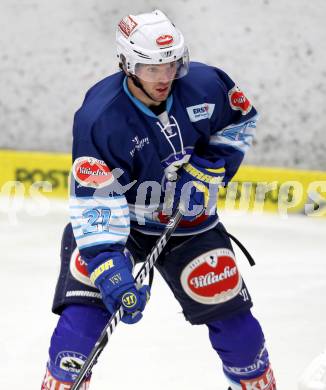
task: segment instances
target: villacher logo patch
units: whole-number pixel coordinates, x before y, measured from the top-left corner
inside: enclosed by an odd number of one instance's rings
[[[242,279],[237,267],[234,254],[230,249],[224,248],[209,251],[191,261],[183,270],[181,276],[181,283],[184,290],[191,298],[200,303],[205,304],[216,304],[228,301],[238,295],[242,286]]]
[[[76,181],[83,186],[87,187],[98,188],[102,188],[110,184],[114,181],[114,177],[109,168],[104,161],[92,157],[82,156],[84,157],[77,158],[74,163],[72,169],[73,175]]]

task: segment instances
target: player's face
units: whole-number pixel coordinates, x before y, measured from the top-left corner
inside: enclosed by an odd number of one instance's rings
[[[154,101],[160,102],[166,100],[170,92],[173,81],[176,75],[177,67],[176,62],[172,62],[172,63],[156,65],[141,65],[137,70],[137,75],[141,81],[143,86],[147,93],[151,96]]]

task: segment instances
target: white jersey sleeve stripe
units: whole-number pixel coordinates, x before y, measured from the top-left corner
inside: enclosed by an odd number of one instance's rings
[[[102,241],[97,241],[92,243],[88,243],[84,245],[85,244],[79,243],[78,242],[78,246],[79,250],[88,249],[86,248],[102,245],[113,245],[118,243],[124,245],[125,245],[126,241],[120,240],[122,241],[112,240],[104,240]]]
[[[125,197],[121,196],[115,197],[111,196],[106,198],[100,198],[96,197],[92,198],[74,197],[70,198],[70,208],[71,220],[74,234],[78,248],[81,249],[98,245],[117,244],[125,245],[130,232],[130,225],[129,208]]]
[[[255,134],[256,124],[258,117],[257,115],[244,122],[237,124],[232,124],[228,126],[223,129],[218,131],[210,137],[209,145],[227,145],[239,150],[244,153],[248,150],[251,145]]]

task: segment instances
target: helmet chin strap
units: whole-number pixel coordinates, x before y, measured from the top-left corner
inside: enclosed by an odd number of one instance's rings
[[[147,97],[156,102],[156,100],[151,96],[150,95],[144,88],[141,82],[138,77],[133,74],[130,74],[127,76],[131,78],[133,82],[136,87],[142,90],[142,91]]]
[[[145,89],[142,84],[139,78],[133,74],[129,73],[128,76],[129,77],[131,78],[134,84],[137,88],[141,89],[144,94],[153,101],[155,102],[159,102],[160,104],[160,101],[155,100]],[[172,86],[169,94],[169,96],[172,92]]]

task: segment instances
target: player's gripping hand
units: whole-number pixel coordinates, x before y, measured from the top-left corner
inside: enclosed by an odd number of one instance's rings
[[[188,212],[193,210],[195,206],[202,206],[198,208],[201,210],[200,215],[206,210],[209,205],[212,206],[212,202],[216,205],[218,188],[223,185],[223,181],[225,176],[225,160],[221,158],[214,161],[213,162],[193,154],[188,163],[184,164],[178,172],[179,178],[176,184],[175,195],[175,201],[179,199],[184,210],[184,219],[188,220],[192,220],[199,217]]]
[[[91,280],[100,291],[102,296],[102,299],[109,312],[112,313],[122,304],[125,313],[122,319],[123,323],[133,324],[139,321],[142,317],[142,313],[150,296],[150,288],[146,285],[138,289],[135,283],[135,280],[132,274],[132,265],[130,260],[122,252],[106,252],[98,255],[87,265]]]

